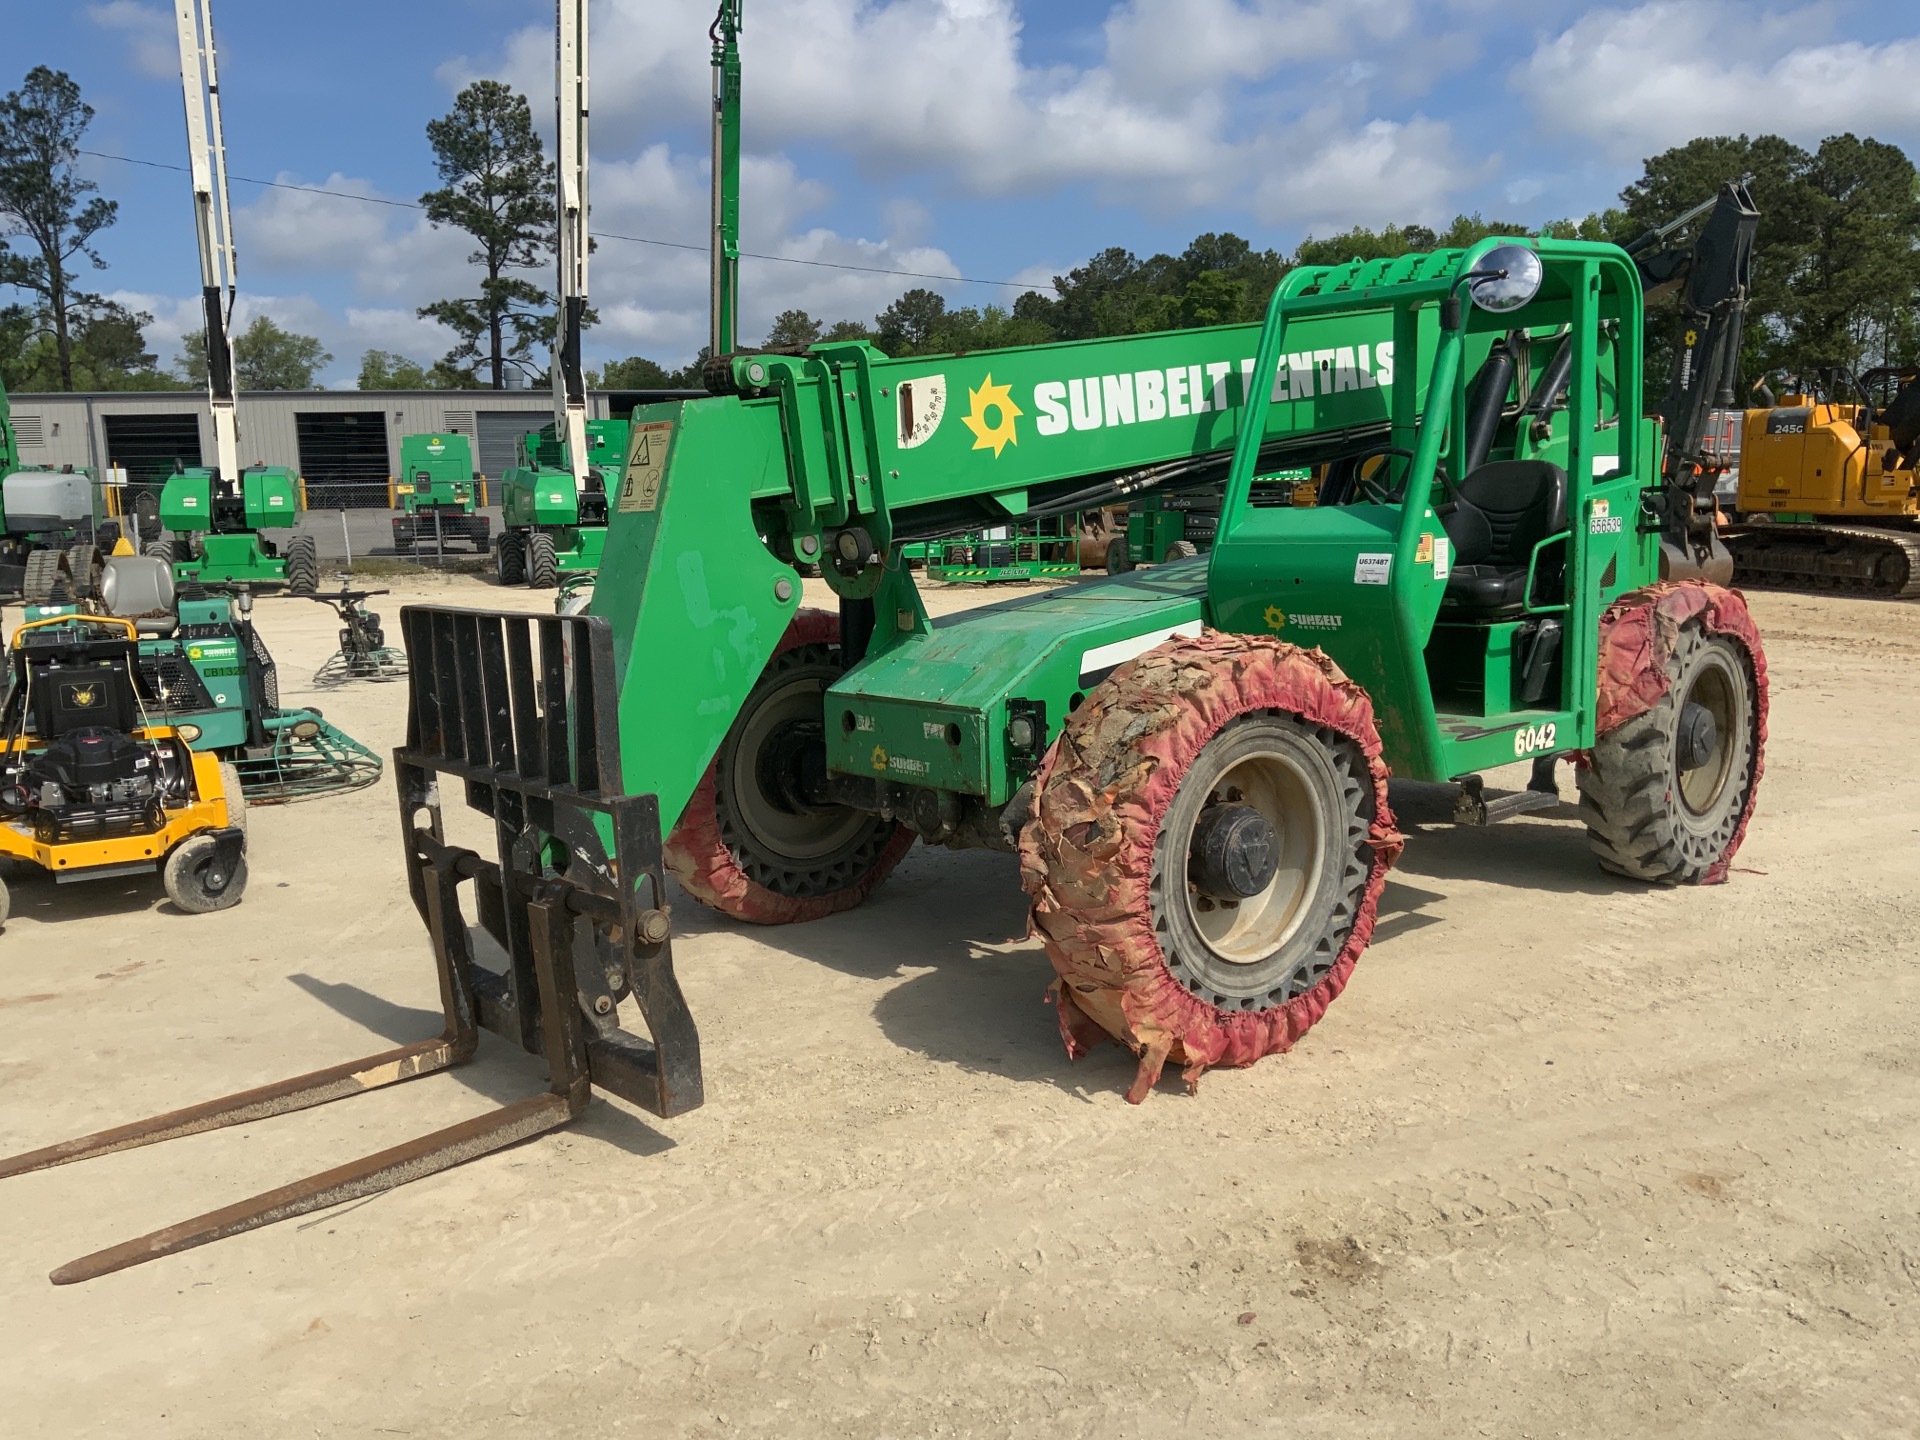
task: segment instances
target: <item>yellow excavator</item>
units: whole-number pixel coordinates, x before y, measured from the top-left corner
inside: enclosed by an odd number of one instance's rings
[[[1920,366],[1874,368],[1856,377],[1832,371],[1815,383],[1796,382],[1779,400],[1757,385],[1761,406],[1745,411],[1736,517],[1726,536],[1738,584],[1840,590],[1894,598],[1920,592]]]

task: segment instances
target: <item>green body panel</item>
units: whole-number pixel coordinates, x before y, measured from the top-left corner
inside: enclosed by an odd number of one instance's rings
[[[260,536],[252,532],[206,534],[199,536],[200,556],[177,561],[173,568],[177,584],[280,584],[285,582],[286,563],[284,558],[266,553]]]
[[[1598,615],[1607,599],[1655,578],[1658,544],[1639,524],[1641,491],[1657,482],[1658,427],[1640,420],[1641,294],[1633,264],[1614,246],[1535,240],[1547,277],[1532,303],[1499,316],[1465,304],[1468,271],[1493,246],[1290,272],[1263,324],[891,361],[863,344],[821,344],[802,356],[743,355],[732,362],[738,393],[635,411],[634,458],[611,515],[592,613],[610,619],[617,651],[625,785],[658,795],[664,824],[677,818],[769,658],[800,593],[788,556],[831,554],[830,531],[856,523],[887,562],[824,575],[845,601],[872,600],[874,625],[865,656],[829,692],[825,727],[830,769],[1004,803],[1024,775],[1005,747],[1009,702],[1043,707],[1049,739],[1112,656],[1135,653],[1171,627],[1205,625],[1325,648],[1371,696],[1394,773],[1441,780],[1538,752],[1592,744]],[[1070,507],[1092,484],[1145,477],[1218,481],[1226,470],[1218,541],[1206,556],[930,622],[895,542],[1010,522],[1038,506]],[[1468,384],[1494,344],[1513,332],[1526,386],[1540,379],[1562,334],[1574,336],[1568,404],[1532,425],[1507,418],[1489,458],[1550,459],[1568,471],[1570,529],[1541,548],[1543,563],[1565,562],[1565,597],[1513,621],[1437,624],[1450,550],[1436,512],[1435,469],[1464,473]],[[1392,500],[1296,508],[1255,480],[1387,443],[1404,451]],[[1565,622],[1559,684],[1536,708],[1514,704],[1513,635],[1545,619]]]
[[[212,532],[231,534],[244,530],[292,529],[301,507],[298,479],[289,468],[259,465],[242,471],[237,487],[219,486],[214,470],[197,467],[178,472],[165,480],[159,504],[159,520],[165,530],[185,534]]]
[[[462,434],[405,435],[401,440],[400,476],[394,485],[399,506],[407,515],[436,510],[471,515],[477,507],[476,478],[470,443]]]

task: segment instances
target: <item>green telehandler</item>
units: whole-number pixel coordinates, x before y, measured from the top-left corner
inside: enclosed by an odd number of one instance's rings
[[[790,924],[849,909],[869,896],[915,841],[1015,851],[1034,926],[1058,974],[1050,995],[1069,1054],[1111,1037],[1139,1056],[1129,1100],[1144,1100],[1170,1062],[1188,1079],[1290,1048],[1349,984],[1402,838],[1388,804],[1388,776],[1453,784],[1460,821],[1482,824],[1558,803],[1555,762],[1572,761],[1589,845],[1605,870],[1657,884],[1723,881],[1753,813],[1766,733],[1767,679],[1761,639],[1740,595],[1702,578],[1713,536],[1643,407],[1641,282],[1631,258],[1610,245],[1540,238],[1289,272],[1260,324],[894,361],[857,342],[729,360],[732,393],[640,410],[588,613],[546,617],[412,605],[400,617],[412,674],[408,736],[394,758],[408,879],[437,961],[447,1026],[440,1038],[1,1163],[0,1175],[333,1098],[466,1060],[482,1027],[548,1059],[550,1089],[503,1110],[64,1266],[55,1280],[82,1279],[412,1178],[567,1122],[597,1086],[667,1116],[703,1100],[698,1033],[673,975],[666,873],[697,901],[741,921]],[[1223,504],[1209,553],[931,621],[898,550],[915,540],[1219,482]],[[448,843],[441,813],[447,787],[495,823],[494,858]],[[505,969],[476,963],[460,888],[471,883],[479,926],[506,955]],[[799,565],[818,562],[838,612],[802,609]],[[1495,794],[1482,773],[1532,760],[1527,789]],[[1312,506],[1294,504],[1288,472],[1308,465],[1321,477]],[[1069,413],[1069,384],[1101,401]],[[651,1038],[621,1023],[631,999]]]

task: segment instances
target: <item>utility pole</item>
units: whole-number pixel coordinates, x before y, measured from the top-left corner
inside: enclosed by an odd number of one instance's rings
[[[742,26],[742,0],[722,0],[711,30],[713,71],[712,248],[710,355],[716,358],[737,350],[741,64],[738,39]]]
[[[230,331],[237,281],[210,0],[175,0],[203,299],[205,357],[217,472],[226,483],[236,482],[240,474],[234,369]]]
[[[556,330],[551,371],[555,402],[556,437],[564,442],[577,493],[584,493],[589,469],[589,451],[586,432],[587,406],[581,360],[581,333],[588,292],[589,48],[588,0],[556,0],[558,280]]]

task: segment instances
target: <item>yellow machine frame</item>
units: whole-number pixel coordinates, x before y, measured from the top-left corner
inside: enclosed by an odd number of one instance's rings
[[[1885,463],[1893,447],[1886,425],[1872,422],[1860,433],[1863,406],[1822,402],[1805,394],[1785,396],[1776,406],[1746,411],[1737,508],[1744,513],[1786,513],[1824,518],[1885,519],[1910,518],[1920,513],[1920,498],[1916,497],[1917,472],[1910,465]]]
[[[161,830],[106,839],[41,843],[24,822],[0,823],[0,857],[27,860],[57,875],[113,866],[163,862],[176,845],[205,830],[225,828],[235,823],[228,802],[217,756],[190,751],[195,799],[185,808],[167,812],[167,823]],[[25,622],[15,630],[9,648],[19,650],[24,634],[31,629],[77,621],[125,629],[130,639],[138,639],[137,627],[130,621],[114,617],[69,615]],[[158,725],[135,728],[131,733],[134,739],[149,743],[173,739],[179,734],[174,726]],[[34,749],[38,742],[22,737],[10,747],[9,753]]]

